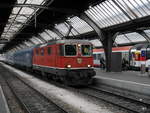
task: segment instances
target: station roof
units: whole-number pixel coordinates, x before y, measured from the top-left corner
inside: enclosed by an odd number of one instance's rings
[[[119,32],[114,42],[114,46],[129,45],[144,42],[150,42],[150,32],[149,28],[150,22],[150,0],[17,0],[13,6],[13,9],[10,15],[7,23],[1,35],[1,39],[9,41],[1,44],[0,49],[3,51],[12,50],[12,51],[32,46],[40,43],[44,43],[50,40],[67,38],[78,39],[89,39],[96,46],[103,46],[99,40],[97,35],[92,26],[80,18],[81,14],[85,14],[102,30],[108,32]]]

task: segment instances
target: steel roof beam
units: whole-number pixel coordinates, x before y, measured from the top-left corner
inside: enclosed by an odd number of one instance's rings
[[[34,9],[36,8],[39,9],[37,8],[51,11],[58,12],[68,14],[75,14],[75,15],[79,14],[79,11],[75,9],[70,9],[62,8],[50,7],[41,5],[33,4],[26,4],[25,5],[26,1],[22,4],[9,5],[11,4],[7,5],[9,4],[0,4],[0,8],[4,8],[15,7],[21,7],[21,8],[25,7],[34,8]],[[51,0],[53,1],[55,0]]]
[[[150,37],[142,30],[137,30],[139,31],[135,31],[144,37],[149,43],[150,41]]]
[[[118,45],[115,41],[116,37],[121,33],[119,32],[118,32],[114,34],[112,38],[113,41],[115,46],[117,47]]]
[[[43,42],[46,43],[47,42],[43,37],[38,34],[37,37],[38,38]]]
[[[34,38],[29,39],[32,40],[34,40],[37,41],[40,45],[41,41],[38,37],[34,37]],[[33,42],[34,41],[32,41],[32,42]]]
[[[59,30],[55,29],[57,28],[52,28],[52,31],[56,33],[62,40],[64,36]]]
[[[54,39],[54,37],[53,37],[45,30],[44,32],[52,39]]]
[[[89,18],[87,14],[83,13],[80,15],[81,20],[82,19],[90,25],[95,31],[98,35],[100,39],[100,41],[102,41],[106,38],[105,37],[102,30],[101,29],[91,18]]]
[[[34,45],[36,44],[31,40],[27,40]]]
[[[125,10],[121,7],[120,6],[115,0],[113,0],[114,4],[127,16],[131,21],[133,19],[128,15],[126,11],[123,11]]]
[[[73,29],[78,35],[82,35],[69,23],[71,22],[66,21],[66,23],[65,24],[68,29],[68,32],[69,34],[66,35],[67,37],[68,35],[69,37],[70,32],[74,37],[74,35],[71,30]],[[69,27],[66,25],[67,23],[69,26]]]
[[[12,25],[15,21],[17,17],[22,9],[23,8],[20,8],[17,14],[11,23],[9,27],[10,28],[8,28],[6,33],[8,33],[8,32]],[[27,0],[25,0],[24,3],[25,4]],[[4,3],[3,5],[5,6]],[[0,7],[2,7],[1,5]],[[8,6],[9,6],[9,5],[8,4]],[[11,5],[11,7],[12,7],[12,6]]]

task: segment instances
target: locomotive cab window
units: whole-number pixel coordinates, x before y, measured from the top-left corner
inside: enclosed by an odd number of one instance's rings
[[[65,55],[68,56],[75,56],[77,54],[76,45],[65,45]]]
[[[82,52],[82,55],[85,56],[91,56],[91,52],[92,54],[91,50],[91,46],[89,45],[82,45],[81,47],[82,51],[81,49]]]

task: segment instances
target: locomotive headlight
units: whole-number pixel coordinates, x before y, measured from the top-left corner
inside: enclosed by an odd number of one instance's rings
[[[91,67],[91,65],[88,65],[88,67]]]
[[[78,44],[78,47],[81,47],[81,44]]]
[[[67,68],[71,68],[71,65],[67,65]]]

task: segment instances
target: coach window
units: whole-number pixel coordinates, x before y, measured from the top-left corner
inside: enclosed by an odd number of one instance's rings
[[[77,54],[76,45],[65,45],[65,55],[68,56],[75,56]]]
[[[146,53],[146,58],[149,59],[150,59],[150,45],[148,45]]]
[[[40,54],[39,53],[38,49],[36,49],[36,55]]]
[[[51,53],[51,47],[48,47],[47,51],[49,56]]]
[[[91,56],[92,52],[91,47],[90,45],[82,45],[81,50],[82,48],[82,55],[85,56]]]
[[[41,48],[41,54],[43,57],[44,53],[44,48]]]

